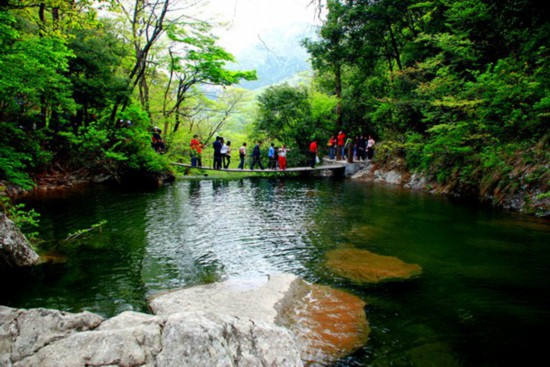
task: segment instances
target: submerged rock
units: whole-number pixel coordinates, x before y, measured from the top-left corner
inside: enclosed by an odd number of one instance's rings
[[[335,360],[364,344],[368,335],[368,326],[363,309],[364,303],[355,296],[326,287],[311,285],[292,275],[282,274],[258,281],[242,282],[232,281],[189,288],[158,295],[151,300],[151,307],[156,315],[128,311],[106,320],[100,316],[87,312],[74,314],[44,309],[21,310],[0,306],[0,365],[17,366],[179,366],[303,366],[304,362],[322,363]]]
[[[339,249],[328,252],[326,257],[327,259],[326,265],[331,271],[339,276],[346,278],[358,283],[378,283],[390,281],[406,280],[417,276],[422,273],[422,269],[419,265],[406,263],[395,257],[378,255],[366,250],[354,249]]]
[[[279,323],[286,325],[296,336],[301,349],[302,360],[307,364],[322,365],[327,365],[351,353],[366,344],[370,330],[364,310],[365,303],[354,295],[325,286],[319,285],[311,285],[303,283],[300,290],[296,290],[297,295],[287,305],[280,305]]]
[[[33,250],[25,237],[17,227],[14,222],[7,218],[4,213],[0,213],[0,269],[8,269],[29,266],[37,264],[40,259],[38,254]]]

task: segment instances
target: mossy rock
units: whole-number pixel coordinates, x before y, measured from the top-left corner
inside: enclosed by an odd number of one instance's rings
[[[395,257],[378,255],[366,250],[354,249],[339,249],[328,252],[326,256],[327,260],[326,265],[334,274],[351,280],[358,283],[375,284],[390,281],[398,281],[405,280],[419,276],[422,272],[422,268],[416,264],[408,264]]]

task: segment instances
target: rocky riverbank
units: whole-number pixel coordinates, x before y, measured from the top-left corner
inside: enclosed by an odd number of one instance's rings
[[[528,214],[532,214],[542,217],[550,217],[550,197],[544,194],[549,190],[548,183],[542,178],[538,180],[532,180],[529,175],[533,171],[534,167],[526,167],[510,172],[506,179],[506,183],[497,184],[475,187],[464,187],[452,180],[445,184],[441,184],[429,177],[421,174],[408,172],[404,160],[399,158],[394,158],[381,162],[359,163],[361,169],[351,177],[353,179],[371,182],[379,182],[400,185],[407,188],[418,190],[422,190],[454,197],[472,199],[504,209]]]
[[[76,171],[70,171],[59,169],[35,175],[34,180],[35,183],[32,189],[25,189],[0,181],[0,195],[7,195],[13,198],[30,195],[39,195],[43,193],[49,193],[81,188],[91,185],[98,184],[106,184],[130,188],[149,189],[157,188],[164,184],[175,180],[175,176],[171,172],[162,173],[158,173],[135,171],[130,171],[123,173],[94,172],[84,169]]]

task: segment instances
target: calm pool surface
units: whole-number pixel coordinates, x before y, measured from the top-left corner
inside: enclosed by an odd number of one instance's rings
[[[531,365],[538,359],[545,359],[545,333],[550,324],[550,226],[548,221],[451,201],[441,197],[391,186],[365,184],[348,180],[316,179],[285,179],[203,180],[181,180],[152,193],[127,193],[104,187],[36,199],[26,203],[41,213],[41,236],[45,241],[42,245],[56,260],[2,282],[0,304],[15,307],[46,307],[76,312],[86,310],[109,316],[128,310],[148,312],[146,298],[160,291],[233,278],[255,277],[280,272],[294,273],[311,282],[324,284],[356,294],[367,303],[365,310],[372,329],[368,344],[354,354],[338,362],[336,366],[496,366]],[[332,274],[325,266],[325,253],[343,247],[353,247],[399,258],[406,262],[419,264],[424,269],[421,277],[412,281],[374,286],[358,285]],[[63,241],[70,234],[103,221],[102,230],[83,234],[73,241]]]

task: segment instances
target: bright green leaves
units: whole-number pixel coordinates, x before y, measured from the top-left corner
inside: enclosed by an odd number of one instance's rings
[[[250,80],[257,80],[256,71],[232,71],[226,68],[226,64],[235,61],[234,56],[216,43],[217,39],[209,33],[211,28],[207,23],[201,22],[196,23],[173,24],[168,27],[167,34],[172,41],[175,41],[172,51],[174,55],[172,66],[175,71],[191,74],[194,83],[202,83],[226,86],[238,83],[241,79]]]
[[[336,98],[324,94],[317,91],[309,91],[302,87],[293,87],[287,84],[270,87],[258,98],[258,119],[255,124],[256,133],[285,143],[289,146],[296,146],[305,149],[312,138],[318,138],[323,137],[334,129]]]
[[[73,108],[68,81],[64,74],[68,69],[68,61],[73,55],[61,38],[47,36],[43,37],[27,34],[23,35],[16,31],[12,16],[0,11],[0,23],[6,32],[0,37],[3,51],[0,55],[0,101],[6,113],[20,113],[40,104],[40,99],[45,97],[53,103],[62,105],[69,109]]]

